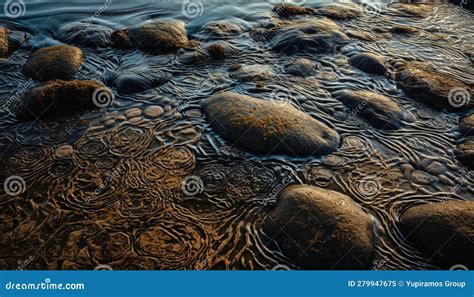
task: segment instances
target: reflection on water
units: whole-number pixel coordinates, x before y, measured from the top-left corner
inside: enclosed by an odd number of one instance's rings
[[[85,62],[78,75],[79,79],[97,79],[107,84],[107,73],[138,65],[148,65],[172,73],[171,80],[156,88],[134,95],[116,95],[113,105],[97,111],[52,120],[21,123],[14,121],[10,97],[38,85],[21,74],[21,67],[29,55],[28,49],[20,49],[10,58],[11,63],[0,65],[0,99],[4,106],[0,113],[0,177],[19,176],[24,182],[15,196],[2,192],[0,198],[0,267],[4,269],[92,269],[100,265],[108,265],[114,269],[269,269],[281,267],[297,268],[260,229],[261,223],[275,201],[276,194],[288,184],[303,183],[326,187],[348,194],[369,213],[374,223],[377,257],[374,267],[378,269],[423,269],[436,267],[403,238],[397,224],[400,211],[420,201],[440,201],[453,198],[473,199],[474,185],[466,171],[453,156],[453,149],[460,136],[457,129],[458,115],[436,112],[406,97],[389,77],[369,76],[348,66],[346,55],[361,50],[377,52],[395,63],[415,58],[432,62],[440,71],[473,84],[472,64],[462,51],[472,48],[474,20],[469,12],[453,5],[436,6],[433,13],[424,19],[404,17],[393,14],[364,14],[361,18],[342,22],[345,29],[361,32],[398,23],[413,26],[423,31],[422,35],[410,36],[395,35],[391,38],[368,42],[355,39],[338,54],[302,55],[318,64],[319,69],[312,78],[289,77],[283,70],[290,58],[267,50],[266,44],[249,38],[249,29],[271,17],[272,1],[253,3],[249,1],[204,1],[202,14],[192,18],[183,15],[182,3],[170,1],[113,1],[96,21],[116,29],[156,17],[177,18],[187,22],[189,35],[205,42],[214,39],[198,30],[209,21],[225,19],[242,27],[242,33],[226,40],[239,53],[222,61],[211,62],[197,66],[184,63],[181,55],[149,56],[139,51],[84,48]],[[228,144],[210,129],[198,101],[222,90],[232,90],[260,98],[268,98],[277,90],[290,90],[284,99],[302,111],[336,128],[343,141],[339,150],[325,157],[297,158],[255,155]],[[27,4],[25,16],[15,19],[1,19],[5,26],[24,30],[39,37],[36,42],[54,37],[59,25],[87,18],[105,4],[99,1],[36,2]],[[396,99],[410,118],[400,129],[393,131],[376,130],[345,107],[328,93],[345,87],[373,90]],[[261,83],[251,79],[240,80],[229,72],[229,65],[239,64],[257,69],[269,68],[272,74]],[[306,1],[305,5],[315,6],[323,2]]]

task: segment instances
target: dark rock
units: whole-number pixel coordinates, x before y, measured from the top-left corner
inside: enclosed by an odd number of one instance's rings
[[[466,138],[460,143],[456,146],[456,150],[455,153],[457,158],[461,163],[469,168],[474,168],[474,137],[471,136]]]
[[[229,23],[224,21],[213,21],[208,23],[202,28],[201,33],[206,36],[210,37],[227,38],[240,35],[242,31],[241,27],[236,24]]]
[[[370,32],[362,30],[352,29],[350,29],[345,32],[348,36],[362,40],[372,42],[370,41],[375,41],[379,40],[383,38],[391,38],[391,36],[390,32],[386,32],[382,33],[378,32]]]
[[[147,66],[138,66],[130,68],[116,71],[109,79],[118,89],[119,93],[126,94],[131,94],[140,92],[154,88],[159,86],[168,81],[171,77],[171,75],[165,72],[158,69]]]
[[[308,20],[302,20],[283,22],[278,23],[273,27],[262,32],[264,39],[270,41],[270,45],[273,50],[288,54],[303,53],[323,53],[334,52],[343,45],[347,44],[351,40],[348,36],[342,32],[340,26],[328,19],[310,19]]]
[[[205,111],[213,128],[225,138],[243,147],[253,151],[267,153],[282,153],[294,155],[323,155],[334,151],[339,146],[339,135],[332,129],[308,115],[304,114],[288,104],[259,99],[231,92],[223,92],[202,101],[201,105]]]
[[[311,8],[307,8],[293,4],[283,3],[274,6],[273,11],[277,13],[280,17],[287,18],[293,16],[310,14],[314,14],[315,10]]]
[[[405,117],[402,109],[396,101],[386,96],[368,91],[341,90],[334,93],[334,96],[341,101],[352,110],[355,114],[359,114],[375,127],[383,129],[396,129],[400,127],[402,119]]]
[[[407,35],[411,34],[415,34],[419,33],[419,30],[415,28],[405,25],[395,25],[390,28],[390,32],[394,33],[395,34],[403,34]]]
[[[349,61],[350,65],[370,74],[382,75],[386,73],[387,69],[385,65],[385,59],[381,56],[371,53],[363,52],[365,53],[359,53],[351,57],[350,57]]]
[[[251,81],[256,81],[267,80],[275,75],[271,67],[266,65],[254,64],[256,65],[250,65],[240,66],[235,69],[230,69],[228,70],[233,71],[230,75],[230,77],[238,80],[246,82]]]
[[[127,29],[123,29],[125,30],[117,30],[112,33],[110,38],[112,42],[114,47],[122,49],[127,50],[133,49],[135,46],[133,42],[131,40]]]
[[[445,108],[449,110],[467,110],[474,106],[474,100],[472,100],[473,90],[466,84],[443,74],[439,73],[433,68],[423,63],[414,61],[405,64],[396,74],[397,84],[405,90],[409,96],[416,100],[431,106],[437,109],[441,109]]]
[[[0,56],[1,58],[5,58],[7,55],[9,51],[8,45],[9,47],[8,38],[9,30],[5,28],[0,28]]]
[[[8,35],[8,45],[9,49],[8,51],[8,55],[10,55],[26,43],[28,38],[29,38],[29,34],[26,33],[21,31],[10,31]]]
[[[292,75],[304,77],[309,76],[314,72],[315,66],[310,60],[304,58],[300,58],[293,62],[292,62],[286,66],[286,72]]]
[[[158,20],[156,21],[148,22],[132,27],[128,29],[128,35],[130,36],[130,40],[137,46],[144,51],[153,54],[164,54],[174,52],[181,48],[188,46],[189,42],[186,32],[185,23],[177,20]]]
[[[220,41],[218,42],[212,42],[204,46],[205,49],[211,58],[217,60],[221,60],[228,57],[232,56],[238,53],[238,49],[226,42]]]
[[[82,64],[84,56],[81,50],[77,47],[65,45],[58,45],[40,49],[31,54],[23,68],[23,73],[27,76],[44,81],[56,79],[64,79],[62,80],[72,79],[79,70]]]
[[[432,5],[423,4],[409,3],[402,3],[396,2],[392,4],[388,7],[395,9],[404,14],[410,16],[423,17],[423,18],[429,15],[432,11],[433,10]]]
[[[360,5],[353,3],[343,3],[341,4],[329,5],[319,9],[317,11],[318,14],[335,19],[343,20],[346,19],[350,19],[358,17],[363,13],[363,9]]]
[[[354,270],[367,269],[371,266],[374,255],[373,238],[371,231],[372,225],[371,221],[366,213],[348,197],[340,193],[333,191],[313,186],[301,185],[294,185],[286,188],[278,195],[276,207],[270,214],[264,223],[263,230],[269,237],[277,241],[284,254],[291,258],[298,265],[305,269],[322,269],[326,270],[339,269],[350,269]]]
[[[112,99],[111,91],[107,89],[100,83],[90,80],[80,80],[66,81],[56,80],[47,82],[45,85],[35,88],[27,93],[16,114],[16,118],[21,121],[44,117],[59,113],[65,113],[85,110],[97,107],[94,101],[94,96],[97,96],[99,91],[107,92]]]
[[[439,259],[445,268],[458,264],[464,265],[470,269],[474,269],[474,257],[471,256],[474,249],[474,202],[470,201],[449,201],[437,203],[421,205],[410,208],[402,214],[401,219],[402,228],[408,239],[412,241],[430,258]]]
[[[474,113],[471,113],[470,115],[463,117],[460,121],[459,126],[460,132],[461,132],[463,136],[470,136],[474,135]]]
[[[88,47],[108,47],[110,44],[110,37],[113,31],[113,30],[107,27],[98,24],[81,22],[72,22],[74,23],[67,24],[59,28],[58,33],[58,39],[64,43],[71,44],[80,45]]]

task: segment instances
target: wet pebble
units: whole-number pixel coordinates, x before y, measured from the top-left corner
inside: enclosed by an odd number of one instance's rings
[[[157,118],[161,116],[164,112],[163,108],[160,106],[148,106],[144,111],[144,113],[147,117],[152,118]]]

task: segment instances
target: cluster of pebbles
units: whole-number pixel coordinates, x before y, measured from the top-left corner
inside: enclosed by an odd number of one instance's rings
[[[113,47],[126,50],[137,49],[152,55],[176,53],[183,48],[187,50],[180,58],[180,62],[197,65],[210,60],[222,60],[239,52],[224,39],[241,33],[242,27],[224,22],[212,22],[205,25],[200,34],[223,39],[203,45],[188,38],[185,22],[159,19],[116,31],[100,25],[75,22],[59,29],[57,41],[33,51],[23,67],[23,72],[26,76],[45,83],[26,94],[16,114],[17,120],[22,121],[85,109],[99,108],[93,99],[98,89],[111,93],[113,88],[122,94],[133,94],[159,86],[173,77],[168,72],[145,65],[141,65],[111,74],[107,81],[110,87],[93,80],[76,80],[75,76],[85,59],[81,47]],[[276,206],[261,227],[267,235],[277,241],[283,252],[301,267],[311,269],[364,269],[369,267],[374,258],[372,222],[367,214],[349,197],[340,193],[310,185],[295,185],[285,188],[278,196]],[[259,99],[233,92],[223,92],[201,101],[201,105],[213,129],[226,139],[248,150],[264,154],[277,153],[300,156],[323,156],[339,150],[341,138],[334,128],[284,103]],[[377,28],[372,32],[345,30],[338,21],[360,17],[364,8],[357,4],[339,4],[316,9],[287,4],[279,4],[274,7],[274,19],[250,29],[250,36],[255,40],[266,43],[271,50],[291,56],[301,53],[335,53],[354,38],[368,41],[387,38],[395,34],[419,34],[418,29],[400,25],[389,28]],[[474,167],[474,114],[470,113],[474,105],[474,99],[462,104],[453,104],[452,90],[461,90],[471,98],[474,91],[472,83],[460,81],[440,72],[423,61],[409,61],[402,65],[394,65],[383,57],[371,52],[359,52],[348,59],[350,65],[370,75],[393,75],[398,85],[409,97],[434,109],[465,115],[460,122],[459,128],[464,138],[457,147],[457,157],[468,168]],[[474,238],[474,203],[470,201],[450,201],[412,207],[404,212],[399,221],[407,237],[428,255],[433,256],[445,265],[462,264],[474,269],[472,254]],[[396,99],[368,90],[355,91],[347,89],[330,94],[349,108],[356,109],[361,106],[358,115],[375,128],[385,130],[397,130],[405,123],[407,116]],[[28,37],[4,28],[0,32],[0,54],[3,63]],[[301,57],[286,66],[287,74],[306,78],[317,72],[317,65]],[[271,70],[250,68],[236,64],[231,75],[241,81],[258,80],[272,75]],[[421,19],[432,11],[432,5],[396,3],[390,8]],[[142,112],[151,119],[167,111],[155,106]],[[137,108],[126,111],[125,117],[132,119],[140,117],[142,110]],[[103,125],[110,125],[121,119],[110,117],[102,119]]]

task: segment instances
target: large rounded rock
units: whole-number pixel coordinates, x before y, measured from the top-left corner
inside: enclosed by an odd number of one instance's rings
[[[348,197],[340,193],[314,186],[300,185],[286,187],[278,196],[276,206],[264,223],[263,230],[269,237],[277,241],[285,255],[294,260],[296,264],[306,269],[368,269],[372,263],[374,255],[373,240],[371,231],[372,225],[371,221],[366,213]]]
[[[207,114],[213,128],[225,138],[243,147],[257,152],[270,153],[282,153],[294,155],[321,155],[328,154],[338,148],[339,142],[339,136],[337,132],[311,117],[299,111],[287,103],[277,103],[272,101],[259,99],[231,92],[223,92],[200,102]]]
[[[154,54],[164,54],[173,52],[181,48],[186,47],[189,43],[184,22],[176,20],[158,20],[156,21],[148,22],[129,28],[127,31],[131,41],[142,50]]]
[[[333,21],[325,18],[314,19],[290,21],[277,23],[272,27],[253,34],[257,39],[269,40],[271,48],[276,51],[288,54],[303,53],[308,53],[312,54],[321,53],[333,52],[350,41],[350,38],[342,32],[340,26]]]
[[[0,28],[0,58],[4,58],[8,55],[9,49],[8,36],[9,30],[5,28]]]
[[[159,86],[168,81],[171,77],[171,75],[158,69],[147,66],[138,66],[134,67],[121,70],[117,71],[110,77],[110,81],[115,85],[120,93],[125,94],[131,94],[140,92],[154,88]]]
[[[316,65],[312,62],[309,60],[305,58],[300,58],[296,60],[289,63],[285,68],[286,72],[292,75],[304,77],[309,76],[313,74],[315,69],[316,69]]]
[[[82,51],[77,47],[66,45],[56,45],[37,50],[32,54],[30,56],[23,68],[24,74],[30,77],[44,81],[56,79],[61,79],[63,80],[72,79],[79,70],[83,62],[84,57]]]
[[[464,165],[470,168],[474,168],[474,137],[472,136],[471,136],[466,138],[456,146],[456,149],[455,154],[458,160]]]
[[[314,9],[310,8],[303,7],[298,5],[287,3],[281,3],[274,6],[273,11],[275,12],[281,17],[285,18],[300,15],[313,14],[315,13]]]
[[[113,30],[109,28],[102,25],[92,23],[78,22],[72,22],[74,23],[67,24],[59,28],[58,33],[58,39],[65,43],[70,44],[82,45],[88,47],[108,47],[110,44],[110,37],[113,31]]]
[[[460,120],[459,126],[460,132],[461,132],[463,136],[470,136],[474,135],[474,113],[471,113],[471,114],[464,117]]]
[[[432,5],[413,3],[404,3],[396,2],[392,4],[389,7],[395,9],[404,14],[408,16],[425,17],[429,15],[432,11],[433,10]]]
[[[363,52],[365,53],[359,53],[352,56],[349,60],[350,65],[370,74],[382,75],[386,73],[388,69],[385,65],[385,61],[384,57],[371,53]]]
[[[335,97],[347,106],[352,109],[354,114],[359,114],[375,127],[382,129],[395,129],[399,128],[404,117],[404,112],[396,101],[386,96],[368,91],[341,90],[334,93]]]
[[[16,113],[16,118],[21,121],[50,116],[50,115],[63,112],[65,113],[84,110],[98,107],[98,102],[102,102],[104,97],[110,98],[111,102],[113,98],[112,93],[105,86],[98,82],[90,80],[79,81],[81,80],[66,81],[56,80],[47,82],[45,85],[35,88],[27,93],[22,103]]]
[[[443,74],[439,73],[431,67],[423,63],[414,61],[405,64],[397,73],[397,84],[401,86],[407,93],[411,97],[416,100],[431,106],[437,109],[441,109],[445,108],[449,110],[465,110],[474,107],[473,93],[473,89],[466,84]]]
[[[414,242],[428,257],[432,257],[438,259],[448,268],[453,265],[459,264],[464,265],[471,269],[474,269],[474,258],[472,255],[474,248],[474,202],[470,201],[451,201],[445,202],[421,205],[410,208],[402,214],[401,219],[402,228],[408,239]]]
[[[239,25],[222,21],[211,21],[204,26],[201,31],[202,34],[208,37],[226,38],[239,35],[242,33],[242,29]]]
[[[342,4],[329,5],[319,9],[316,12],[319,14],[335,19],[343,20],[346,19],[350,19],[358,17],[363,14],[363,7],[355,3],[340,3]]]

